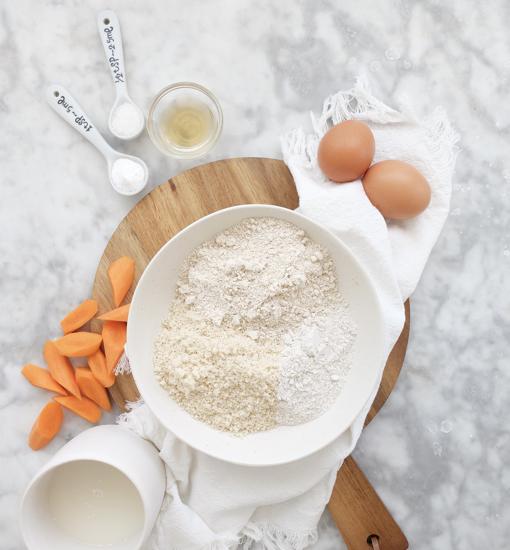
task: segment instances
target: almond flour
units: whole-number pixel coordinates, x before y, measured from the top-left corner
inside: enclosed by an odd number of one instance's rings
[[[274,218],[248,218],[226,230],[194,250],[182,267],[176,288],[176,294],[154,346],[154,371],[160,383],[181,406],[196,418],[218,429],[239,434],[270,429],[278,424],[296,424],[308,421],[322,414],[337,398],[350,367],[350,352],[356,333],[348,308],[338,289],[334,263],[329,253],[293,224]]]

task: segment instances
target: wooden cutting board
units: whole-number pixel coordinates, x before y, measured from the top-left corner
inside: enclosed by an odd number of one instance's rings
[[[93,296],[100,305],[100,314],[113,308],[110,286],[107,275],[107,269],[111,262],[120,256],[127,255],[135,259],[136,267],[135,284],[154,254],[176,233],[194,221],[210,213],[230,206],[252,203],[272,204],[294,209],[298,206],[298,197],[292,176],[282,161],[265,158],[238,158],[218,161],[193,168],[172,178],[149,193],[133,208],[116,229],[107,245],[98,267],[93,288]],[[384,550],[398,550],[407,548],[407,541],[367,480],[350,457],[340,470],[329,507],[332,514],[349,548],[354,549],[367,548],[367,537],[372,534],[378,534],[380,547]],[[380,389],[368,416],[367,423],[375,416],[390,394],[396,382],[404,359],[409,331],[409,303],[406,307],[407,319],[406,326],[387,363]],[[120,375],[110,392],[118,407],[124,411],[126,402],[135,401],[140,397],[131,375]],[[93,321],[91,329],[99,332],[101,328],[99,321]],[[131,301],[132,290],[125,301]]]

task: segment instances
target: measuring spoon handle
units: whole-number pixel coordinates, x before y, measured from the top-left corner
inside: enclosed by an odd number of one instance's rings
[[[86,114],[67,89],[58,84],[52,84],[46,88],[46,99],[51,108],[62,118],[98,149],[107,159],[110,159],[115,152],[102,136],[92,123],[91,119]]]
[[[119,21],[115,13],[111,10],[104,10],[98,13],[97,20],[99,33],[104,49],[105,53],[117,94],[126,92],[127,87],[126,82],[126,76],[123,52],[122,39],[120,25]]]

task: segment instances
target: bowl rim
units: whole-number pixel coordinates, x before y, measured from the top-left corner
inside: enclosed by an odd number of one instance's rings
[[[374,307],[374,313],[377,318],[377,324],[379,328],[381,355],[379,359],[381,365],[384,361],[384,342],[386,334],[386,327],[383,320],[382,307],[373,279],[362,264],[341,239],[325,226],[305,215],[288,208],[271,204],[253,203],[255,204],[244,204],[223,208],[199,218],[176,233],[159,249],[146,266],[138,282],[133,295],[132,304],[134,304],[140,289],[151,265],[176,238],[191,231],[206,219],[223,215],[226,211],[239,210],[256,210],[265,209],[290,212],[294,216],[304,219],[330,235],[350,258],[365,279],[370,292]],[[350,416],[346,415],[335,434],[328,437],[320,444],[290,459],[283,459],[270,462],[248,461],[228,458],[224,455],[208,448],[206,444],[198,445],[187,438],[184,430],[177,430],[179,434],[161,418],[145,399],[139,377],[137,379],[136,368],[132,362],[132,375],[139,390],[141,397],[149,407],[151,411],[166,429],[173,433],[176,437],[194,449],[214,458],[237,465],[253,467],[268,467],[293,463],[320,451],[335,441],[348,431],[356,419],[366,406],[374,391],[373,389],[366,391],[365,399],[360,399],[360,404]],[[129,328],[130,324],[128,318],[128,330],[126,348],[126,353],[129,358]],[[216,431],[213,427],[201,422],[211,430]],[[129,318],[136,309],[130,308]],[[376,373],[373,380],[375,385],[377,375]],[[251,213],[245,216],[250,217]],[[268,218],[272,215],[268,213]],[[185,413],[183,408],[178,405]]]

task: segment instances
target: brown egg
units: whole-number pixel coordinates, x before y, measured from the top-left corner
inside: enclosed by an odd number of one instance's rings
[[[328,178],[338,183],[353,181],[360,178],[369,167],[373,159],[375,148],[374,136],[367,125],[359,121],[349,120],[336,125],[327,132],[320,141],[318,149],[318,165]]]
[[[416,216],[426,209],[429,204],[431,196],[431,190],[429,184],[420,172],[412,166],[404,162],[396,160],[387,160],[375,164],[370,167],[363,178],[363,185],[366,193],[371,202],[382,214],[385,218],[401,220],[411,218]]]

